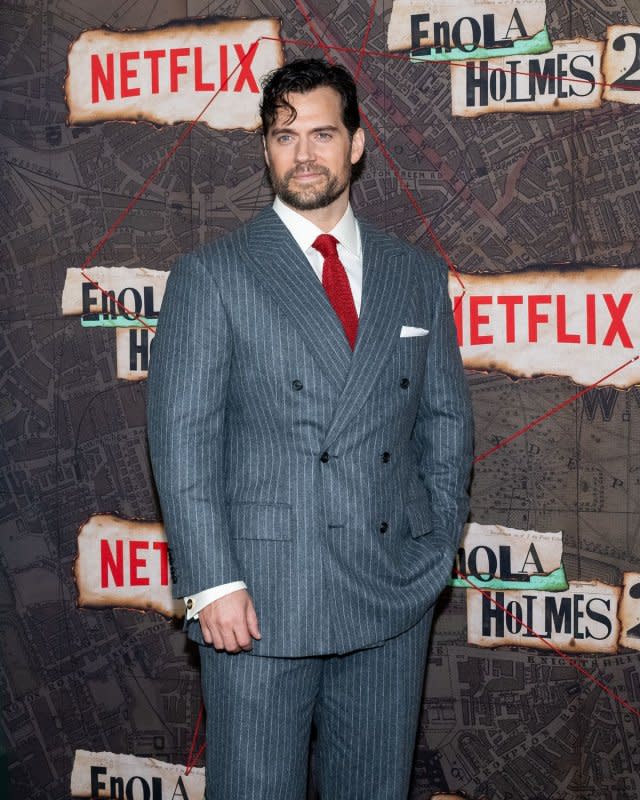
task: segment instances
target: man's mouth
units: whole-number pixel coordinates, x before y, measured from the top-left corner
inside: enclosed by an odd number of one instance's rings
[[[292,173],[291,178],[302,182],[315,180],[326,175],[323,170],[317,169],[313,169],[301,171],[296,171]]]

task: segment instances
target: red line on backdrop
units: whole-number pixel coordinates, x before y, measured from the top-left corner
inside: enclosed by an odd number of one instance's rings
[[[550,640],[544,636],[538,633],[501,603],[494,599],[489,592],[477,586],[471,581],[467,575],[454,568],[454,573],[460,578],[464,580],[473,588],[480,592],[483,597],[488,600],[523,627],[531,634],[541,641],[557,655],[567,662],[584,676],[595,684],[630,712],[640,718],[640,711],[630,704],[610,688],[602,681],[591,673],[584,669],[580,663],[562,651]]]
[[[363,57],[366,51],[366,47],[373,22],[375,16],[376,0],[372,0],[367,24],[361,46],[358,51],[358,60],[354,75],[354,79],[356,83],[358,82],[362,66]]]
[[[204,750],[206,746],[206,739],[201,745],[197,752],[194,754],[195,745],[204,713],[204,703],[201,702],[199,709],[195,727],[186,764],[185,775],[189,775]]]
[[[473,464],[482,461],[520,436],[526,433],[533,428],[601,384],[606,380],[640,359],[639,353],[616,368],[612,370],[597,381],[584,388],[550,409],[546,412],[510,435],[488,450],[474,458]]]

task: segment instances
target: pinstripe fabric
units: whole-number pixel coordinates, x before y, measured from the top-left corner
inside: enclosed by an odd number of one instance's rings
[[[305,800],[311,723],[322,671],[322,657],[294,659],[264,657],[254,658],[244,652],[234,655],[200,646],[203,694],[208,699],[206,723],[206,800]]]
[[[433,607],[419,622],[407,631],[384,642],[382,646],[330,658],[325,665],[316,709],[316,722],[318,729],[317,767],[316,771],[321,800],[406,800],[408,795],[430,626],[433,612]]]
[[[318,733],[315,771],[322,800],[407,800],[431,616],[431,611],[412,628],[378,646],[342,655],[288,659],[219,653],[207,647],[200,647],[204,693],[210,700],[207,716],[207,800],[303,800],[306,795],[308,752],[311,722],[314,718]]]
[[[414,625],[433,604],[445,582],[467,509],[466,485],[471,455],[469,403],[446,288],[446,270],[439,260],[361,224],[363,251],[363,297],[357,341],[352,355],[339,323],[313,270],[276,214],[269,207],[243,228],[182,259],[169,278],[150,363],[148,418],[151,457],[173,559],[176,596],[185,596],[228,581],[245,580],[254,601],[263,636],[253,649],[254,655],[296,656],[348,652],[392,637]],[[428,337],[400,338],[402,324],[427,328]],[[200,634],[198,624],[189,626],[194,639]]]

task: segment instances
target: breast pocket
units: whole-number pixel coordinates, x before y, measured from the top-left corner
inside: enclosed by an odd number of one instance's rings
[[[399,345],[400,351],[415,352],[426,351],[430,339],[430,335],[428,332],[425,334],[399,337]]]
[[[237,539],[270,540],[290,540],[292,531],[291,520],[292,510],[290,505],[283,503],[277,503],[243,501],[230,503],[229,512],[232,538]]]
[[[392,377],[402,382],[402,387],[406,389],[409,385],[407,379],[412,383],[422,379],[426,362],[429,343],[429,334],[423,336],[399,337],[394,353],[390,363],[392,370]]]

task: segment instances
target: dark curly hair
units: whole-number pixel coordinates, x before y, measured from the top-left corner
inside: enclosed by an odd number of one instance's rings
[[[263,95],[260,107],[260,113],[262,124],[262,131],[265,136],[277,117],[278,109],[283,108],[288,110],[291,120],[295,119],[296,111],[287,101],[288,93],[306,93],[314,89],[327,86],[337,91],[342,100],[342,120],[351,137],[360,126],[360,118],[356,86],[352,76],[345,68],[339,65],[331,65],[319,59],[300,59],[295,60],[268,74],[263,80]]]

